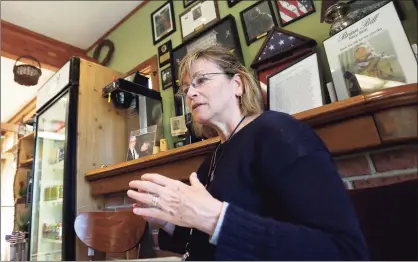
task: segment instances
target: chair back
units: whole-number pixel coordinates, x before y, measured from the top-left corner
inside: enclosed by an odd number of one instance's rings
[[[141,217],[133,214],[132,210],[127,210],[125,211],[112,211],[92,212],[80,213],[75,220],[74,226],[76,234],[81,241],[87,246],[93,250],[108,253],[121,253],[126,252],[138,246],[139,243],[142,238],[146,228],[147,222]]]
[[[355,207],[369,250],[371,260],[387,261],[418,260],[417,245],[418,203],[418,179],[413,180],[385,186],[354,190],[350,190],[349,193]]]

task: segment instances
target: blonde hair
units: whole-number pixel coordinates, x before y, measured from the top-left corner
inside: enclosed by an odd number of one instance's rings
[[[264,106],[262,93],[258,82],[240,61],[230,50],[220,45],[215,45],[210,47],[202,49],[198,49],[190,53],[181,60],[179,67],[179,86],[182,86],[186,77],[190,76],[192,67],[197,60],[202,59],[214,63],[222,70],[232,76],[238,74],[241,79],[243,86],[243,92],[239,98],[239,104],[240,110],[243,115],[261,114],[264,110]],[[214,129],[208,126],[205,126],[193,121],[193,128],[197,137],[214,137],[218,135]]]

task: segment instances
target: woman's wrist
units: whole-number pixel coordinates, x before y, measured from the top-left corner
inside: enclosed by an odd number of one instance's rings
[[[207,233],[210,237],[211,236],[213,235],[221,213],[223,205],[223,202],[220,201],[216,199],[214,199],[213,204],[209,205],[210,209],[210,215],[206,216],[205,217],[204,221],[201,221],[201,222],[197,228],[203,232]]]
[[[168,222],[166,222],[159,228],[163,230],[171,236],[173,235],[175,227],[175,225]]]

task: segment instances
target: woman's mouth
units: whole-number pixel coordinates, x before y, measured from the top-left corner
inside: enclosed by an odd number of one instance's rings
[[[202,103],[196,103],[192,105],[192,110],[194,110],[200,106],[204,104]]]

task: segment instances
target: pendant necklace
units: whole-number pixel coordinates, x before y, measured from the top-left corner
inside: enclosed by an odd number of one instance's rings
[[[221,146],[221,142],[219,142],[218,146],[217,146],[213,155],[212,156],[209,168],[207,183],[206,182],[205,188],[207,188],[214,178],[215,171],[222,158],[225,149],[223,149],[219,158],[217,162],[216,159],[216,155],[220,146]],[[243,116],[243,117],[237,125],[229,137],[225,142],[225,146],[230,140],[240,125],[244,120],[247,116]],[[189,242],[187,242],[185,248],[185,254],[183,254],[182,259],[183,261],[187,259],[190,255],[190,253]],[[189,239],[192,234],[193,230],[193,229],[190,229],[190,232]]]

